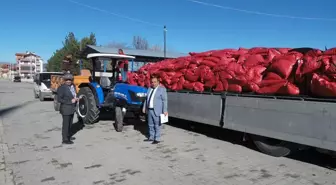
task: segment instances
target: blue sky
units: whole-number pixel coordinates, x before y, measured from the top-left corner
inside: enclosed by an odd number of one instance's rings
[[[285,0],[277,1],[255,0],[199,0],[199,1],[220,6],[209,6],[185,0],[124,0],[120,1],[112,0],[77,0],[75,1],[99,9],[94,10],[68,0],[7,0],[1,2],[0,11],[0,61],[15,61],[15,52],[33,51],[42,56],[45,61],[51,56],[54,51],[62,46],[62,42],[67,33],[71,31],[75,33],[76,37],[82,37],[87,35],[91,32],[95,32],[99,46],[114,41],[131,43],[133,35],[141,35],[148,39],[150,43],[163,45],[163,25],[167,24],[167,48],[179,52],[200,51],[222,48],[252,47],[256,46],[277,47],[297,47],[306,46],[318,48],[331,47],[335,46],[336,14],[335,8],[336,0],[324,0],[319,3],[315,0]],[[113,15],[113,14],[122,15],[144,21],[139,22]],[[256,14],[255,12],[284,15],[279,17],[262,14]],[[229,7],[249,11],[239,11],[222,7]],[[308,18],[323,18],[321,19],[303,19]],[[106,10],[108,13],[100,10]]]

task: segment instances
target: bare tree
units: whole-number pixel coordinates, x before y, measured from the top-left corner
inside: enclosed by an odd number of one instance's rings
[[[146,50],[149,49],[149,45],[147,39],[144,38],[140,36],[134,36],[133,39],[133,47],[136,49]]]
[[[154,45],[150,47],[149,50],[156,51],[162,51],[162,49],[160,45]]]
[[[112,42],[108,44],[107,43],[107,47],[113,48],[124,49],[128,49],[131,47],[127,45],[129,44],[121,42],[116,42],[114,41]]]

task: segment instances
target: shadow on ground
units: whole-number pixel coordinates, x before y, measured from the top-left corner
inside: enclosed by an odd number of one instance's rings
[[[36,102],[37,101],[27,101],[27,102],[17,105],[6,108],[0,109],[0,116],[4,116],[9,114],[12,113],[12,112],[25,107],[26,106]]]
[[[76,121],[78,122],[73,123],[71,127],[71,131],[70,131],[72,136],[73,136],[78,132],[84,128],[85,126],[81,120]]]
[[[243,133],[220,128],[215,126],[206,125],[188,121],[175,119],[170,118],[170,121],[168,125],[178,128],[180,128],[190,132],[190,134],[196,133],[204,135],[208,137],[225,141],[234,144],[244,146],[250,149],[258,151],[253,143],[249,140],[243,141],[244,135]],[[335,159],[331,156],[317,152],[316,150],[311,148],[306,150],[299,151],[290,156],[286,157],[288,158],[306,163],[307,163],[330,169],[336,171],[336,163]],[[247,139],[249,137],[244,137]]]

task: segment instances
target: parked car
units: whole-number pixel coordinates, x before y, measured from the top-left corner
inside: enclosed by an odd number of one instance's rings
[[[13,80],[13,82],[21,82],[21,77],[19,76],[15,76]]]

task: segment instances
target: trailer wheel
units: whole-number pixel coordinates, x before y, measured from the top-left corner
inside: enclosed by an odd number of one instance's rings
[[[118,132],[122,132],[123,128],[123,122],[124,116],[122,112],[122,108],[120,107],[115,107],[115,119],[114,126],[116,131]]]
[[[37,92],[36,94],[35,90],[33,90],[35,100],[36,99],[38,98]]]
[[[91,124],[96,123],[99,119],[99,115],[100,111],[97,106],[96,103],[95,97],[93,93],[89,87],[83,87],[79,89],[78,95],[80,98],[77,108],[77,115],[82,119],[84,124]]]
[[[60,103],[59,103],[57,98],[58,98],[56,94],[54,97],[53,106],[54,104],[54,109],[55,111],[59,111],[60,107]]]
[[[43,97],[41,92],[40,91],[38,97],[39,95],[39,99],[41,102],[44,101],[44,97]]]
[[[276,157],[283,157],[287,156],[295,151],[296,151],[297,147],[296,148],[295,144],[289,143],[288,142],[270,138],[264,137],[263,136],[251,135],[252,139],[256,147],[263,153]]]

